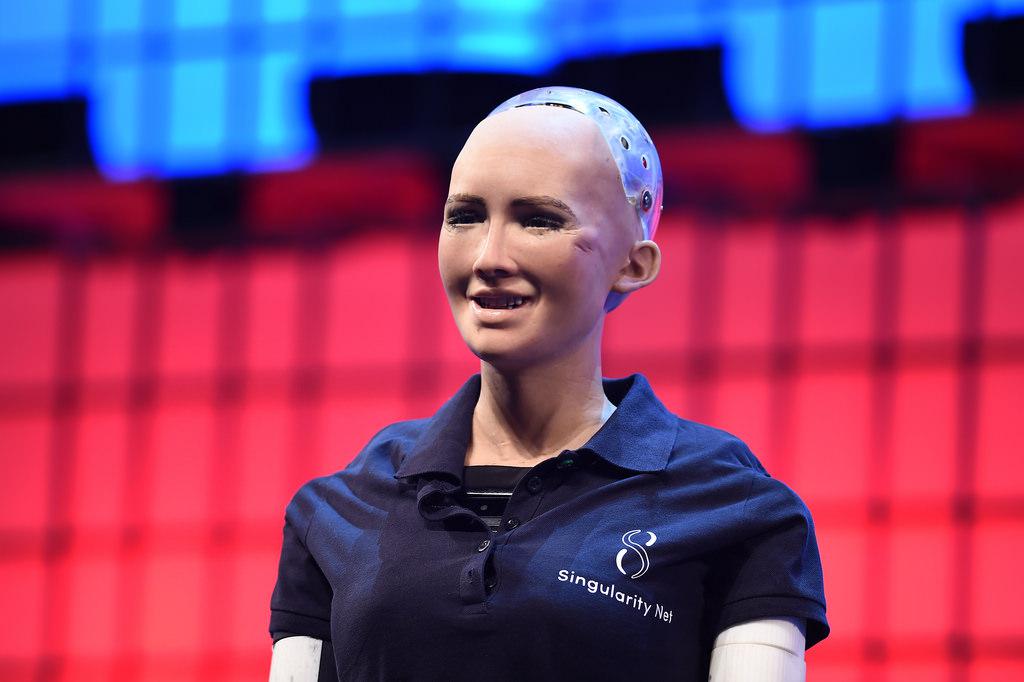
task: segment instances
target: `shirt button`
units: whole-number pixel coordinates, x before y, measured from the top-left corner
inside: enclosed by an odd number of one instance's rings
[[[510,530],[516,528],[520,523],[519,519],[515,517],[509,517],[506,522],[506,527]]]
[[[490,542],[490,540],[483,540],[477,547],[477,552],[482,552],[486,550],[489,546]]]
[[[540,491],[543,486],[543,480],[538,476],[532,476],[527,482],[527,490],[531,493],[536,493]]]

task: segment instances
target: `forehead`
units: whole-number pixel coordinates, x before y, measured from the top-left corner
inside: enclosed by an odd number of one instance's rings
[[[607,188],[607,183],[619,184],[617,168],[597,125],[581,114],[561,107],[531,106],[501,112],[483,120],[472,132],[455,163],[452,173],[452,191],[468,191],[468,185],[484,185],[495,189],[504,187],[510,191],[532,191],[543,185],[549,190],[560,188],[567,191],[578,185],[600,185],[599,191],[622,191],[617,187]]]

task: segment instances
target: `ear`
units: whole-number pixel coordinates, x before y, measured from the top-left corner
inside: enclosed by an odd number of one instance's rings
[[[660,249],[654,241],[648,240],[634,242],[631,248],[627,260],[619,272],[618,277],[611,287],[611,291],[627,294],[644,287],[654,281],[660,271],[661,259]]]

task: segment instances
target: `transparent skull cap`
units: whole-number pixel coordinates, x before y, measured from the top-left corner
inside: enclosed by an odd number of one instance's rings
[[[645,239],[653,239],[662,209],[663,188],[661,164],[657,152],[649,135],[640,123],[625,107],[608,97],[585,89],[562,86],[552,86],[530,90],[508,99],[493,110],[489,116],[514,108],[536,105],[560,106],[582,114],[597,124],[617,165],[626,200],[635,208]]]

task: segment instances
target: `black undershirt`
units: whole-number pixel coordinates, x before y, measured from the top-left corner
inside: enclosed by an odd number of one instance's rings
[[[516,485],[532,467],[522,467],[498,465],[473,465],[464,467],[463,490],[459,498],[462,504],[476,513],[485,521],[492,532],[496,532],[501,522],[509,498]]]

